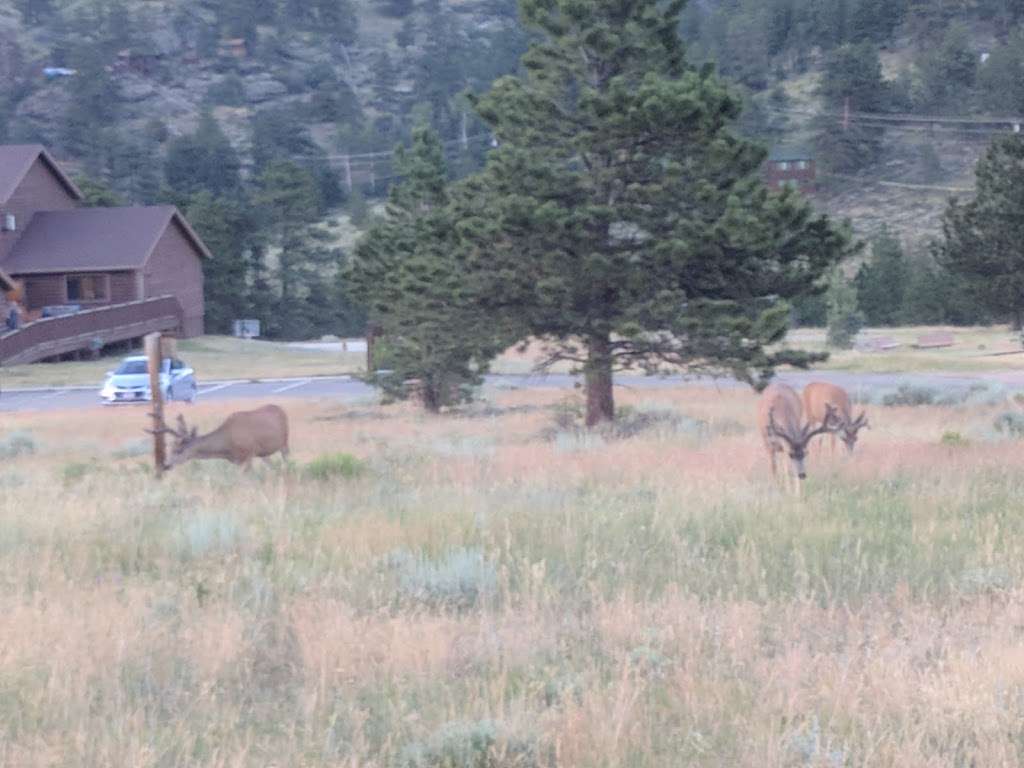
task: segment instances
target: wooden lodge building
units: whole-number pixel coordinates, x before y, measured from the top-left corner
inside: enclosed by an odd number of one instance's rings
[[[0,145],[0,363],[23,362],[137,337],[158,329],[186,338],[202,334],[204,311],[202,261],[212,254],[174,206],[82,208],[82,193],[41,145]],[[4,323],[14,302],[22,310],[18,330],[10,331]]]

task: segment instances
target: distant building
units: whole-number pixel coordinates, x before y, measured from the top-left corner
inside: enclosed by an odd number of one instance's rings
[[[0,145],[0,309],[12,302],[15,291],[28,321],[49,316],[61,307],[81,313],[59,327],[56,323],[27,330],[23,339],[5,337],[0,327],[0,362],[13,359],[25,362],[43,357],[48,348],[58,352],[73,351],[81,338],[111,341],[137,338],[154,329],[189,338],[203,333],[204,308],[202,263],[212,255],[176,208],[172,206],[83,208],[81,191],[49,153],[40,145]]]
[[[240,59],[246,59],[249,53],[247,41],[243,38],[226,38],[219,41],[218,50],[218,55],[222,57]]]
[[[778,190],[788,186],[792,187],[802,192],[809,193],[814,191],[816,184],[816,163],[813,152],[803,147],[777,147],[771,151],[765,169],[766,182],[770,188]]]

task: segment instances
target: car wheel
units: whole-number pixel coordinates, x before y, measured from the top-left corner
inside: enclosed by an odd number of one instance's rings
[[[187,391],[186,395],[184,399],[186,403],[193,404],[195,403],[198,393],[198,388],[196,382],[193,381]]]

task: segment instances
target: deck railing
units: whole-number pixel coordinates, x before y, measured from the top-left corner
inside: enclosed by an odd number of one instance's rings
[[[153,298],[90,309],[70,315],[40,319],[13,330],[0,334],[0,364],[9,365],[28,363],[80,350],[96,349],[110,343],[141,337],[150,332],[180,332],[184,314],[178,301],[173,295]]]

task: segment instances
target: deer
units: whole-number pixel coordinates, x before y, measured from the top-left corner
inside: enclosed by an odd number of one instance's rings
[[[834,409],[838,418],[838,429],[832,431],[830,436],[831,452],[835,453],[837,435],[842,439],[848,454],[852,454],[858,438],[858,431],[869,427],[866,411],[862,411],[854,420],[849,395],[842,387],[826,382],[812,382],[805,387],[802,393],[803,406],[809,421],[824,420],[827,407],[831,405]]]
[[[274,453],[280,453],[284,460],[288,460],[288,421],[285,412],[277,405],[267,405],[257,409],[232,413],[216,430],[200,436],[195,427],[189,428],[183,416],[179,415],[177,421],[178,429],[172,429],[165,426],[160,430],[174,436],[175,442],[170,457],[166,463],[166,470],[193,459],[222,458],[250,471],[253,458],[260,457],[267,461]]]
[[[759,401],[758,412],[759,427],[770,458],[773,477],[777,476],[777,454],[784,452],[788,454],[797,485],[806,478],[805,459],[809,442],[818,435],[838,428],[837,414],[834,405],[826,405],[825,416],[816,428],[813,421],[804,424],[801,398],[789,385],[775,382],[765,389]],[[785,477],[791,477],[787,471]]]

